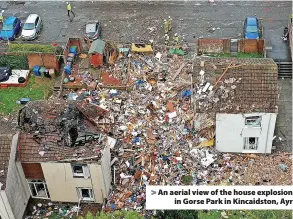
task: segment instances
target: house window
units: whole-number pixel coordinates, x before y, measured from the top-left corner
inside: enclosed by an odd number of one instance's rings
[[[94,201],[94,198],[92,189],[88,188],[77,188],[78,190],[79,199],[82,201]]]
[[[72,164],[73,177],[82,178],[88,179],[90,177],[89,170],[88,166],[87,165],[77,164]]]
[[[49,199],[50,197],[47,186],[46,182],[45,182],[42,180],[31,180],[27,179],[28,184],[32,198],[36,198]]]
[[[261,117],[259,116],[253,116],[249,117],[246,117],[245,120],[245,124],[246,126],[250,126],[257,127],[261,125]]]
[[[258,146],[258,142],[259,138],[257,137],[245,137],[244,140],[244,150],[257,150]]]

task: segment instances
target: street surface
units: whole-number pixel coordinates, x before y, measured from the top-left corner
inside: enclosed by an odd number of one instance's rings
[[[213,5],[206,1],[142,2],[93,2],[89,1],[85,2],[72,2],[73,10],[76,16],[72,23],[67,16],[66,2],[16,2],[12,3],[4,2],[0,2],[0,8],[5,9],[4,16],[15,15],[23,20],[31,13],[36,13],[40,15],[44,21],[44,28],[39,39],[40,42],[45,43],[57,42],[63,44],[67,41],[68,37],[83,36],[86,22],[90,20],[101,20],[102,24],[102,34],[105,39],[120,42],[128,43],[136,41],[154,39],[156,42],[163,43],[163,34],[162,21],[170,15],[173,19],[173,34],[176,32],[186,41],[192,44],[200,37],[221,38],[241,38],[243,31],[243,23],[246,16],[256,16],[263,19],[264,27],[264,36],[267,41],[267,46],[273,46],[272,51],[268,51],[268,56],[277,59],[286,60],[288,54],[287,45],[283,43],[281,37],[283,33],[283,28],[287,26],[292,7],[292,2],[274,2],[264,1],[258,2],[252,1],[244,2],[240,1],[222,2],[216,0]],[[208,30],[211,28],[217,28],[212,34]]]
[[[196,39],[201,37],[210,38],[241,38],[243,35],[243,23],[246,16],[253,16],[255,15],[263,20],[264,30],[264,35],[267,47],[272,47],[272,50],[267,50],[267,57],[273,58],[277,61],[289,61],[289,57],[288,44],[284,43],[281,38],[284,29],[288,24],[289,18],[292,8],[292,1],[260,1],[262,2],[250,1],[246,2],[242,1],[221,2],[216,0],[213,5],[206,1],[140,2],[90,2],[71,2],[75,16],[72,23],[67,17],[66,2],[0,2],[0,9],[5,9],[4,17],[12,15],[18,16],[23,22],[29,14],[36,13],[40,15],[44,22],[44,27],[39,38],[35,43],[40,43],[51,44],[54,42],[64,45],[69,37],[82,37],[85,30],[85,25],[87,21],[94,21],[99,19],[102,23],[102,34],[104,39],[125,43],[144,41],[152,39],[157,43],[163,44],[163,19],[169,16],[173,18],[172,26],[173,26],[172,34],[177,32],[182,39],[191,45],[195,46]],[[284,139],[286,138],[286,143],[282,142],[282,150],[292,151],[292,79],[280,80],[281,93],[280,102],[280,112],[277,123],[276,134]],[[216,28],[214,32],[207,31],[212,28]]]

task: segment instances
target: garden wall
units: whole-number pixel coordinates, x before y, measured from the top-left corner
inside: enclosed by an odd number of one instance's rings
[[[213,54],[230,53],[231,51],[231,39],[225,39],[205,38],[201,38],[197,40],[197,54]],[[238,52],[245,53],[255,53],[264,54],[265,48],[265,40],[263,39],[255,40],[257,39],[238,39]]]
[[[197,40],[197,53],[200,54],[212,54],[217,53],[215,54],[222,53],[230,53],[230,40],[228,39],[221,39],[205,38],[201,38]]]
[[[59,65],[58,60],[55,54],[37,53],[33,53],[27,55],[29,67],[31,69],[33,69],[34,66],[45,66],[45,67],[50,69],[54,69],[58,72],[60,72],[60,68]]]
[[[82,42],[80,38],[69,38],[67,42],[66,46],[63,53],[64,59],[65,64],[66,62],[69,51],[70,46],[77,46],[77,53],[81,53],[83,51]]]
[[[238,52],[249,53],[257,53],[264,54],[265,46],[265,44],[264,39],[257,40],[253,39],[242,39],[238,41]]]

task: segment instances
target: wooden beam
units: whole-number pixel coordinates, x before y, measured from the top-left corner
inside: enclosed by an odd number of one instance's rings
[[[172,79],[172,80],[176,80],[175,79],[180,73],[185,65],[185,64],[184,62],[176,72]]]
[[[232,61],[226,68],[222,74],[219,78],[214,85],[214,87],[219,83],[229,69],[231,67],[232,63]]]

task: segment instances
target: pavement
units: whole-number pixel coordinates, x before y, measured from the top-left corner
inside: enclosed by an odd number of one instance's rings
[[[277,150],[279,151],[283,151],[292,152],[292,79],[279,79],[280,96],[279,113],[277,119],[276,130],[275,128],[276,142]]]
[[[126,43],[144,41],[152,39],[157,43],[163,44],[163,33],[162,20],[170,15],[173,19],[172,26],[172,34],[177,32],[182,39],[190,44],[195,46],[196,39],[201,37],[212,38],[241,38],[243,33],[243,23],[246,16],[256,16],[262,19],[264,28],[264,37],[266,40],[266,45],[273,48],[267,51],[267,57],[273,58],[277,61],[289,61],[289,56],[288,45],[282,41],[283,28],[287,26],[292,7],[292,1],[250,1],[246,2],[242,1],[216,1],[213,5],[206,1],[175,1],[169,2],[165,1],[137,2],[122,1],[114,2],[95,1],[79,2],[72,2],[73,11],[76,15],[71,23],[67,15],[66,2],[8,2],[0,1],[0,8],[5,10],[4,17],[11,15],[18,16],[23,22],[29,14],[36,13],[40,15],[45,23],[41,35],[35,43],[41,43],[50,44],[54,42],[64,45],[69,37],[82,37],[84,33],[86,22],[90,20],[100,20],[102,23],[102,34],[104,39]],[[284,133],[288,142],[282,149],[292,151],[292,80],[285,79],[280,81],[281,92],[280,101],[280,113],[278,117],[276,132],[278,134]],[[206,31],[212,27],[217,29],[212,33]]]

